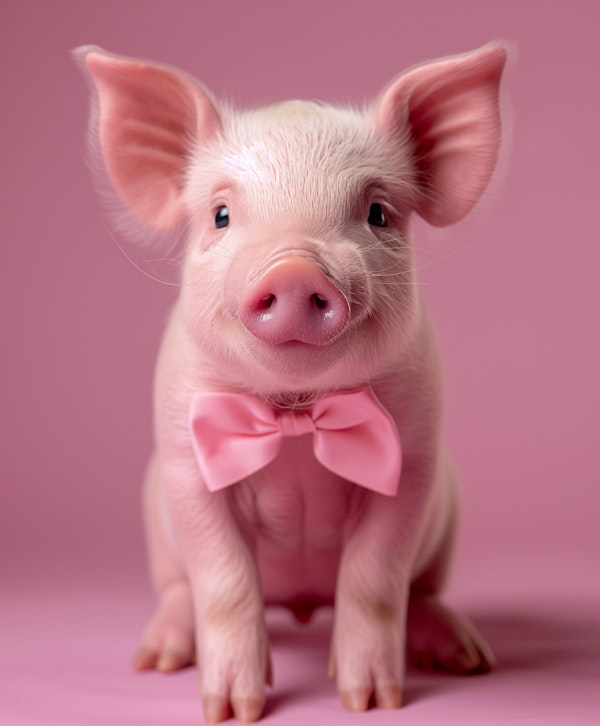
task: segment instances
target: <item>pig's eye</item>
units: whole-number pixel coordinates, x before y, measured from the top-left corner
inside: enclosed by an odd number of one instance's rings
[[[370,207],[368,219],[368,223],[372,226],[377,227],[387,227],[387,221],[383,207],[380,203],[372,203]]]
[[[218,208],[215,214],[215,228],[220,229],[229,226],[229,214],[227,206],[222,205]]]

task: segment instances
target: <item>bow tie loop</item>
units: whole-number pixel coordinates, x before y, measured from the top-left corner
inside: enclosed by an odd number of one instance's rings
[[[332,394],[320,399],[308,410],[296,412],[279,412],[260,399],[249,395],[223,392],[196,393],[192,398],[189,417],[189,424],[195,456],[208,489],[214,491],[231,485],[259,471],[276,458],[282,447],[284,438],[313,434],[313,454],[323,466],[345,479],[382,494],[392,496],[396,495],[401,469],[401,446],[395,422],[368,388]]]

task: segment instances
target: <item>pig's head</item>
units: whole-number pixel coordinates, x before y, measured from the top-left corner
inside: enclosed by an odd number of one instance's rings
[[[399,76],[371,107],[358,111],[298,100],[240,114],[217,104],[210,94],[190,77],[171,68],[110,55],[94,47],[78,51],[96,89],[97,101],[94,122],[101,154],[110,182],[133,217],[152,230],[168,231],[186,224],[189,231],[183,264],[180,309],[188,336],[205,363],[235,385],[246,385],[257,392],[321,390],[362,385],[395,361],[412,339],[421,313],[408,234],[408,219],[414,211],[434,226],[448,225],[461,219],[479,199],[493,172],[500,140],[498,92],[506,51],[494,43],[475,52],[422,65]]]

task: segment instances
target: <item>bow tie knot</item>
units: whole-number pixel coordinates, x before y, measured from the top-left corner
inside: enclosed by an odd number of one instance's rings
[[[277,412],[277,422],[280,428],[283,437],[296,437],[315,432],[316,428],[313,419],[308,411],[303,411],[299,412]]]
[[[231,485],[255,473],[266,466],[278,456],[285,438],[313,434],[313,449],[315,457],[323,466],[343,478],[377,492],[391,496],[396,495],[401,469],[401,446],[395,422],[368,388],[332,394],[316,401],[309,409],[296,412],[277,411],[260,399],[249,395],[222,392],[198,393],[192,397],[189,416],[189,424],[194,452],[207,488],[212,491]]]

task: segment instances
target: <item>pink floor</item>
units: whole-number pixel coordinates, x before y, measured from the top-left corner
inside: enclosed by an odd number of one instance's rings
[[[477,724],[561,726],[600,724],[600,590],[598,582],[591,584],[579,559],[576,575],[558,567],[556,580],[549,574],[529,581],[526,568],[509,576],[503,568],[492,567],[484,581],[468,586],[461,571],[458,584],[449,596],[469,614],[488,638],[499,660],[495,673],[466,679],[408,671],[404,709],[400,712],[371,711],[358,717],[342,710],[333,685],[325,676],[332,614],[323,610],[308,627],[297,627],[284,611],[271,611],[269,618],[276,681],[268,700],[264,722],[289,726],[312,724],[407,724],[416,726],[444,724]],[[141,625],[152,607],[152,596],[144,586],[115,583],[14,586],[2,592],[0,628],[0,723],[4,726],[30,726],[197,725],[204,723],[193,669],[173,675],[134,674],[128,666]]]

